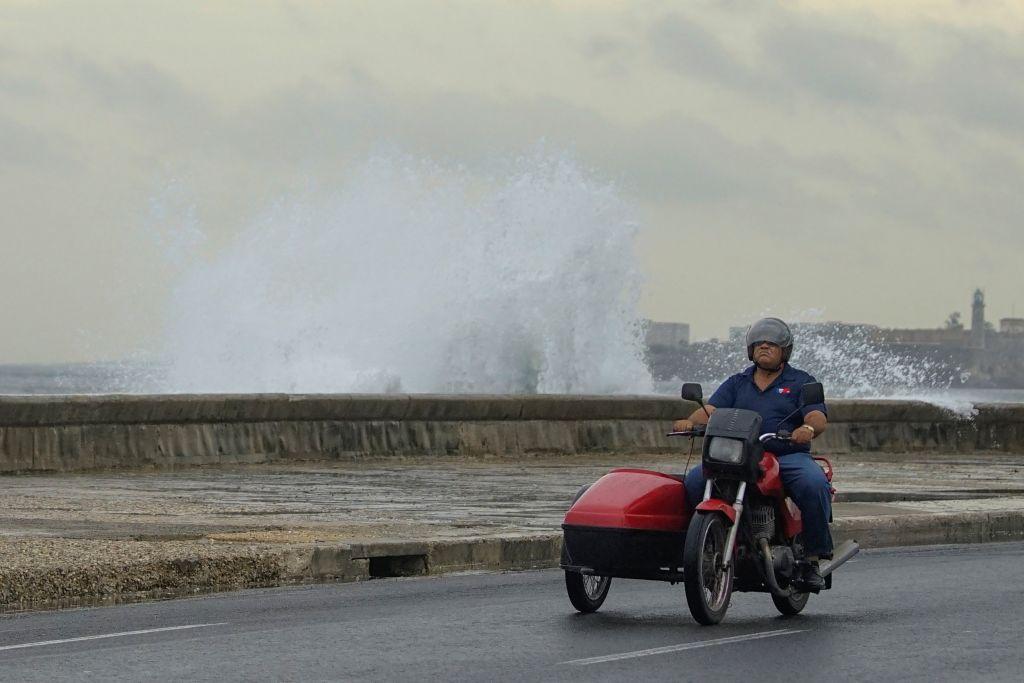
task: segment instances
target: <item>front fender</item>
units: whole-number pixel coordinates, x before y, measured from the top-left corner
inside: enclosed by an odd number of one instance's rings
[[[711,499],[702,502],[696,506],[696,511],[701,512],[720,512],[725,516],[728,523],[731,527],[735,523],[736,517],[736,511],[733,506],[719,499]]]

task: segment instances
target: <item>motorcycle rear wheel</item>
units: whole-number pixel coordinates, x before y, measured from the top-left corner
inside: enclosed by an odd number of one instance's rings
[[[686,536],[683,560],[684,586],[688,607],[694,619],[703,625],[715,625],[724,618],[730,602],[733,582],[733,565],[730,561],[727,571],[723,569],[726,541],[728,530],[723,517],[717,513],[698,513],[691,519]]]
[[[787,616],[794,616],[800,613],[807,604],[810,594],[806,592],[797,592],[795,591],[790,593],[788,597],[783,598],[772,594],[771,597],[774,604],[780,613]]]
[[[565,577],[566,589],[571,603],[579,611],[585,613],[591,613],[599,609],[605,600],[609,591],[612,577],[606,576],[600,576],[584,575],[578,572],[565,571]]]
[[[795,591],[790,588],[790,595],[784,598],[780,598],[774,595],[771,596],[774,604],[780,613],[786,616],[794,616],[800,613],[806,605],[811,593]],[[799,534],[792,540],[793,551],[796,556],[802,558],[804,554],[803,534]],[[792,587],[792,579],[788,584]]]

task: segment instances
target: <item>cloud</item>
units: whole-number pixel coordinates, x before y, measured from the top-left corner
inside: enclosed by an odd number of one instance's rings
[[[761,58],[747,63],[698,20],[675,14],[660,21],[649,31],[652,58],[675,74],[717,85],[749,102],[747,119],[715,120],[714,112],[683,107],[628,125],[567,97],[483,94],[480,90],[398,90],[379,81],[370,65],[354,61],[335,63],[331,81],[309,78],[223,113],[161,68],[137,60],[102,63],[79,54],[63,53],[60,68],[97,105],[117,116],[129,116],[142,133],[170,132],[164,145],[176,147],[182,156],[215,161],[225,176],[279,178],[331,174],[383,145],[485,168],[496,159],[525,150],[543,138],[571,150],[619,181],[639,201],[717,214],[743,231],[773,224],[781,234],[850,230],[850,224],[904,224],[951,232],[977,216],[1007,226],[1020,203],[1009,190],[1021,179],[1019,159],[1012,153],[990,163],[991,154],[968,139],[949,149],[950,120],[993,114],[951,96],[983,64],[999,64],[978,86],[986,92],[1005,84],[1017,63],[1001,49],[948,40],[971,54],[975,62],[962,58],[964,75],[946,78],[944,89],[923,87],[933,75],[905,55],[903,46],[838,21],[779,14],[762,20],[752,52]],[[582,44],[594,59],[619,61],[629,41],[600,33]],[[952,188],[949,175],[966,166],[1004,169],[981,188],[969,180]],[[916,142],[901,139],[890,114],[917,118]],[[826,128],[816,132],[829,143],[821,148],[801,135],[802,119],[816,119]],[[805,100],[783,128],[774,123],[789,106],[793,93]],[[874,150],[840,143],[848,127]],[[1003,109],[1013,111],[1016,99],[1008,94]],[[924,145],[928,155],[922,158],[913,146]],[[922,161],[938,156],[939,166]]]
[[[629,42],[618,37],[607,34],[598,34],[585,41],[582,48],[582,54],[585,60],[595,66],[598,72],[606,76],[623,80],[635,73],[637,57],[637,48]]]
[[[737,88],[760,88],[758,76],[754,70],[738,60],[712,32],[702,27],[695,21],[681,14],[673,14],[659,18],[652,26],[649,33],[650,45],[657,60],[665,67],[677,73],[693,77],[714,85]]]
[[[760,47],[765,58],[766,69],[772,78],[797,90],[826,100],[872,106],[897,104],[902,100],[910,73],[907,60],[898,48],[880,39],[861,35],[849,29],[843,30],[822,22],[813,23],[790,17],[789,21],[765,31],[760,37]]]
[[[1008,44],[998,33],[960,33],[954,36],[954,47],[933,67],[928,80],[928,89],[936,105],[956,116],[960,121],[983,128],[989,128],[1019,136],[1024,133],[1024,56],[1019,43]]]
[[[22,68],[23,57],[20,53],[0,45],[0,100],[9,105],[12,98],[24,98],[39,97],[48,93],[44,85],[36,78],[32,78],[24,74]]]
[[[751,37],[740,55],[738,42],[727,43],[713,27],[730,25],[713,12],[660,18],[650,24],[650,54],[653,62],[683,78],[709,84],[726,97],[701,101],[701,107],[666,115],[621,138],[630,140],[607,155],[619,159],[651,199],[691,207],[711,207],[731,225],[753,225],[738,207],[785,232],[799,232],[810,223],[833,232],[855,229],[878,233],[896,226],[936,237],[978,228],[981,241],[997,234],[1004,244],[1024,245],[1018,217],[1024,212],[1024,159],[1018,139],[1024,128],[1024,53],[1021,42],[990,29],[968,29],[931,23],[888,24],[876,15],[802,12],[776,6],[744,14]],[[714,120],[714,112],[733,113],[741,109],[746,116]]]
[[[595,137],[609,124],[595,113],[554,98],[504,100],[477,93],[449,91],[416,94],[397,92],[372,81],[363,80],[340,89],[312,83],[285,89],[237,111],[225,127],[225,151],[233,149],[251,160],[270,163],[282,161],[299,164],[314,161],[337,164],[367,153],[380,146],[393,145],[421,154],[471,164],[501,155],[520,152],[547,136],[566,146]]]
[[[957,27],[932,23],[893,26],[876,15],[803,12],[768,5],[763,12],[745,14],[754,38],[745,47],[753,56],[742,57],[722,40],[714,29],[713,12],[692,16],[673,14],[650,22],[650,52],[654,62],[676,74],[733,92],[740,99],[755,100],[757,105],[777,109],[796,98],[829,106],[848,115],[859,110],[927,119],[942,118],[984,130],[1019,136],[1024,130],[1024,49],[1019,35],[1009,36],[995,29]]]
[[[121,59],[108,64],[71,50],[65,50],[49,59],[49,66],[60,78],[86,96],[93,106],[112,118],[127,119],[141,126],[166,132],[172,131],[189,136],[203,137],[205,131],[217,126],[219,115],[208,100],[188,88],[166,70],[146,61]]]
[[[0,167],[23,167],[28,166],[41,167],[58,162],[63,164],[70,163],[66,155],[62,152],[70,142],[62,135],[55,135],[21,123],[4,115],[0,115]]]
[[[724,216],[755,209],[758,227],[774,220],[789,226],[800,212],[827,216],[832,198],[820,190],[822,186],[848,187],[851,182],[867,183],[864,173],[843,157],[820,152],[800,154],[775,142],[743,143],[729,129],[715,126],[681,110],[638,125],[617,123],[595,111],[555,97],[505,100],[469,92],[414,94],[391,91],[377,83],[362,83],[342,91],[315,84],[284,90],[241,111],[225,125],[223,147],[240,155],[239,164],[287,173],[295,166],[311,170],[310,163],[340,166],[382,144],[392,144],[411,152],[474,166],[483,174],[499,159],[518,154],[545,139],[576,154],[618,183],[636,201],[680,207],[718,208]],[[739,230],[755,222],[744,220]]]

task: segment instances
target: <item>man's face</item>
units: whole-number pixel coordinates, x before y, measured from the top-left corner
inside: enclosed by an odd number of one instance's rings
[[[766,370],[774,370],[780,368],[782,361],[782,348],[774,343],[765,341],[755,342],[754,353],[754,361],[757,366]]]

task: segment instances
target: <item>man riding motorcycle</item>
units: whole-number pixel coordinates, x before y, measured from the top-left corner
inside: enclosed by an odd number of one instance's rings
[[[708,400],[706,407],[694,411],[689,418],[676,421],[672,430],[677,432],[690,431],[694,425],[705,425],[716,408],[736,408],[753,410],[762,416],[762,434],[791,431],[790,440],[769,440],[764,447],[778,457],[780,472],[786,492],[800,510],[803,523],[803,540],[808,562],[803,567],[798,583],[803,589],[817,592],[825,586],[818,564],[819,558],[830,556],[833,546],[828,523],[831,517],[831,487],[821,468],[810,456],[810,441],[824,432],[827,425],[827,409],[824,403],[808,405],[798,410],[800,389],[805,384],[817,381],[811,375],[788,364],[793,348],[793,336],[787,324],[778,318],[764,318],[751,325],[746,336],[747,357],[754,365],[727,379]],[[689,470],[685,480],[686,498],[691,507],[704,498],[705,480],[701,465]]]

